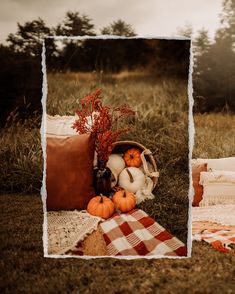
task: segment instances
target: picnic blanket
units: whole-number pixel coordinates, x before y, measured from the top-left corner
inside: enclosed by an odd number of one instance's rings
[[[233,228],[233,230],[210,229],[205,230],[199,234],[195,234],[193,237],[194,240],[202,240],[208,243],[213,246],[213,248],[221,252],[226,253],[230,251],[231,249],[231,244],[235,244],[235,228]]]
[[[235,226],[235,205],[230,204],[228,205],[224,205],[219,204],[215,205],[202,207],[192,207],[192,220],[193,222],[204,221],[208,221],[220,224],[226,226]]]
[[[107,246],[107,252],[109,256],[131,256],[135,255],[144,256],[187,256],[187,247],[179,240],[168,232],[160,225],[143,211],[139,209],[135,209],[125,214],[116,213],[109,219],[99,225],[103,232],[103,236]]]
[[[215,250],[226,253],[230,251],[231,244],[235,244],[235,205],[221,205],[216,205],[205,207],[192,207],[192,228],[193,240],[204,241],[212,245]]]
[[[98,224],[102,219],[99,217],[93,216],[85,211],[79,211],[76,210],[72,211],[51,211],[47,212],[48,234],[48,254],[65,254],[80,242],[84,240],[87,236],[97,229]]]

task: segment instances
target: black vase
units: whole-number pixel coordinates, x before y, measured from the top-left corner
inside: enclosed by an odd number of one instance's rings
[[[94,184],[95,192],[97,196],[103,194],[101,195],[105,196],[109,197],[111,192],[111,171],[106,165],[107,161],[104,161],[98,160],[98,165],[94,170]]]

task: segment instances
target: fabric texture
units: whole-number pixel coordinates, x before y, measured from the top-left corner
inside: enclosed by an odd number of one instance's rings
[[[199,235],[205,230],[212,230],[210,229],[217,230],[226,230],[230,231],[231,230],[235,230],[235,226],[223,225],[215,222],[207,221],[193,221],[192,226],[192,236]],[[201,240],[201,238],[198,239]]]
[[[207,171],[207,163],[199,164],[195,163],[193,164],[192,165],[192,175],[194,192],[193,201],[192,205],[195,206],[199,206],[199,204],[202,199],[203,190],[203,186],[200,183],[200,176],[201,172],[206,171]]]
[[[86,236],[96,230],[99,222],[101,221],[101,218],[93,216],[88,213],[84,211],[73,211],[47,212],[48,234],[48,254],[64,254],[75,246],[80,242],[83,241]]]
[[[234,184],[235,186],[235,172],[231,171],[213,170],[211,171],[205,172],[201,172],[200,179],[200,184],[203,185],[209,184],[212,183],[225,183]]]
[[[86,209],[88,202],[95,194],[93,187],[93,171],[94,145],[94,138],[89,134],[82,135],[78,135],[64,138],[47,138],[46,172],[47,210],[59,210],[82,209]]]
[[[110,219],[100,224],[100,226],[103,232],[103,236],[107,246],[107,251],[109,256],[132,256],[136,255],[143,256],[187,256],[187,249],[185,245],[175,237],[174,237],[169,233],[153,219],[140,209],[135,209],[125,214],[121,214],[117,213]]]
[[[203,185],[203,198],[199,205],[201,207],[215,205],[220,204],[222,205],[235,204],[235,184],[220,183],[217,183],[213,184]]]
[[[192,230],[193,240],[201,241],[205,241],[213,246],[217,250],[224,252],[229,252],[230,250],[229,244],[234,244],[235,238],[234,239],[235,229],[235,205],[212,205],[214,206],[200,207],[192,207]]]
[[[213,248],[221,252],[228,253],[231,249],[229,245],[234,244],[235,244],[235,230],[234,228],[230,230],[215,230],[217,229],[204,230],[201,234],[193,236],[193,240],[201,240],[206,242],[213,246]]]
[[[197,222],[204,221],[213,222],[226,226],[235,226],[235,205],[212,205],[214,206],[198,207],[193,207],[192,210],[192,223]]]
[[[235,171],[235,157],[228,157],[226,158],[205,159],[200,159],[202,158],[194,159],[193,158],[192,163],[199,164],[207,163],[207,167],[208,171],[211,169],[220,170]]]
[[[90,234],[82,241],[78,242],[75,246],[68,251],[67,250],[66,255],[87,256],[107,256],[107,249],[103,236],[102,232],[98,224],[98,228],[95,230]]]
[[[153,180],[149,177],[146,174],[145,177],[145,182],[144,186],[135,193],[136,201],[136,203],[137,205],[145,201],[150,199],[154,199],[155,196],[154,195],[152,192],[153,188]]]
[[[53,116],[47,115],[47,120],[46,129],[47,137],[61,137],[61,138],[74,135],[78,135],[77,134],[76,130],[72,128],[73,123],[75,122],[76,116],[58,116],[60,115]]]
[[[200,206],[207,206],[219,204],[235,204],[235,172],[229,171],[214,171],[210,172],[201,172],[200,181],[200,182],[203,186],[203,192],[202,201],[200,202]]]

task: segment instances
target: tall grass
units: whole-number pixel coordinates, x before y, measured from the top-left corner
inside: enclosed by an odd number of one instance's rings
[[[200,157],[203,158],[211,158],[228,157],[235,156],[235,114],[227,114],[215,113],[213,114],[198,114],[194,116],[195,130],[195,141],[193,153],[193,157],[196,158]]]
[[[187,238],[188,185],[188,112],[187,81],[177,80],[155,80],[144,73],[139,73],[112,75],[107,76],[100,73],[83,74],[79,73],[53,74],[48,73],[48,91],[47,114],[73,115],[82,97],[97,88],[102,88],[103,92],[104,103],[116,105],[123,103],[128,103],[136,110],[136,117],[128,119],[126,123],[130,129],[129,133],[121,138],[138,141],[151,150],[155,158],[160,174],[159,182],[154,192],[156,198],[139,206],[161,223],[166,228],[185,242]],[[28,123],[20,124],[12,123],[6,130],[2,131],[0,145],[0,156],[3,171],[0,180],[2,192],[35,192],[40,190],[42,177],[42,157],[39,128],[32,128],[35,122],[29,121]]]
[[[128,80],[127,75],[112,75],[112,82],[108,81],[106,77],[101,78],[94,73],[87,74],[73,73],[65,74],[48,74],[48,90],[47,113],[51,115],[59,114],[62,115],[74,115],[75,110],[78,106],[80,98],[97,88],[103,88],[103,93],[104,103],[115,105],[122,103],[128,103],[136,110],[136,118],[127,122],[130,128],[130,133],[123,138],[130,139],[140,141],[145,145],[152,150],[161,169],[180,163],[188,159],[185,155],[188,151],[188,114],[187,87],[186,81],[166,80],[152,80],[144,74],[137,76],[130,76]]]
[[[129,119],[126,123],[131,131],[122,138],[138,141],[148,148],[153,152],[160,174],[159,182],[154,192],[155,200],[145,202],[139,206],[152,216],[170,231],[182,240],[186,242],[187,232],[188,188],[188,115],[187,82],[178,80],[157,80],[147,77],[145,73],[128,75],[124,73],[119,75],[105,76],[101,73],[82,74],[78,73],[69,73],[65,74],[48,74],[48,91],[47,114],[73,115],[81,97],[99,87],[103,89],[103,96],[105,103],[111,103],[116,105],[122,103],[129,103],[136,111],[136,117]],[[24,192],[38,193],[41,187],[42,177],[42,154],[39,128],[41,117],[36,115],[26,122],[19,122],[18,118],[19,114],[15,111],[11,114],[6,128],[0,131],[0,162],[1,170],[0,183],[1,193]],[[220,114],[198,114],[194,116],[194,121],[196,130],[193,157],[219,157],[235,155],[235,116]]]
[[[1,170],[0,183],[0,189],[1,193],[12,192],[38,192],[40,191],[42,176],[42,159],[41,140],[40,131],[38,127],[40,118],[37,114],[26,122],[19,122],[17,112],[14,111],[9,117],[6,127],[0,130],[0,166]]]

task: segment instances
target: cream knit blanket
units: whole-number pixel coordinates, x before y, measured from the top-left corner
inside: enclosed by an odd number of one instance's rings
[[[85,211],[67,211],[49,212],[47,213],[48,229],[48,254],[65,254],[69,250],[73,248],[79,242],[84,240],[86,236],[96,230],[99,222],[102,220],[100,217],[96,217],[91,215]]]
[[[217,223],[222,225],[233,226],[235,225],[235,205],[212,205],[214,206],[200,207],[192,207],[192,222],[201,221],[208,221]]]

